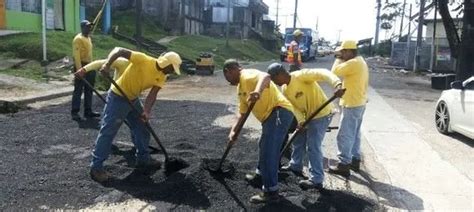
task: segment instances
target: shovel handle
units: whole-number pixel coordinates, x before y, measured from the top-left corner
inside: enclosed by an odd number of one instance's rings
[[[150,125],[148,121],[144,122],[146,128],[152,135],[157,143],[160,147],[165,157],[165,161],[168,161],[169,157],[167,152],[157,135]],[[107,78],[119,91],[122,95],[127,101],[127,102],[132,109],[132,110],[138,114],[140,114],[140,113],[136,107],[135,107],[131,101],[126,95],[125,93],[121,88],[110,76],[106,75],[105,74],[105,78]]]
[[[297,129],[293,134],[289,140],[284,147],[280,154],[280,162],[282,158],[282,157],[289,147],[293,142],[296,137],[302,130],[309,122],[311,122],[314,117],[328,105],[338,97],[335,95],[332,96],[332,97],[325,102],[314,112],[304,121],[300,129]]]
[[[238,122],[236,128],[235,127],[235,132],[236,138],[240,133],[242,128],[249,116],[255,104],[255,102],[253,102],[249,105],[248,109],[241,120],[241,121]],[[229,141],[227,145],[226,149],[219,163],[217,170],[219,170],[221,167],[231,149],[235,142],[235,140],[233,141]]]

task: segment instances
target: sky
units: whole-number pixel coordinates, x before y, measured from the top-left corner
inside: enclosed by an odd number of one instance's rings
[[[318,21],[319,36],[324,38],[333,42],[340,40],[350,39],[357,40],[374,37],[375,36],[376,10],[376,0],[298,0],[298,14],[297,27],[302,27],[316,29],[316,25]],[[278,23],[281,24],[281,31],[288,27],[293,27],[293,17],[295,4],[295,0],[279,0],[279,14]],[[276,21],[276,16],[277,0],[263,0],[269,7],[269,17]],[[379,40],[384,40],[386,36],[392,34],[381,30],[379,36]],[[394,26],[399,31],[399,22]],[[407,0],[408,3],[415,1],[413,0]]]

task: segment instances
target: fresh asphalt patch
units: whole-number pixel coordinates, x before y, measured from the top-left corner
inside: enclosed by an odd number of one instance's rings
[[[211,124],[218,117],[231,115],[225,104],[190,101],[178,101],[158,100],[155,106],[150,124],[156,131],[171,156],[181,158],[188,162],[190,166],[169,175],[165,173],[164,168],[146,171],[134,169],[134,148],[130,145],[131,141],[129,129],[123,125],[115,138],[110,157],[105,164],[106,168],[115,178],[106,184],[100,184],[90,179],[89,174],[90,155],[98,132],[96,119],[85,123],[72,121],[69,112],[71,105],[67,104],[35,110],[28,110],[6,115],[0,115],[0,182],[0,210],[77,209],[89,207],[101,202],[118,203],[134,198],[151,203],[163,203],[167,209],[188,210],[204,209],[209,210],[258,210],[281,211],[320,210],[353,211],[366,211],[381,210],[378,204],[367,199],[346,191],[328,190],[321,192],[314,190],[303,191],[298,185],[300,178],[291,173],[280,173],[280,190],[285,199],[278,204],[256,205],[249,203],[249,198],[260,190],[258,185],[249,184],[244,178],[245,174],[254,170],[258,159],[258,140],[249,136],[250,130],[244,128],[238,142],[234,146],[223,166],[225,168],[231,167],[232,171],[223,175],[210,172],[206,167],[210,164],[214,166],[222,156],[230,127],[215,126]],[[155,159],[165,160],[161,152],[157,151],[151,153]],[[155,145],[152,139],[149,144]]]

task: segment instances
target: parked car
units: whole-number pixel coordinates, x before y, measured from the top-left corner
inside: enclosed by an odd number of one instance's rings
[[[451,83],[451,89],[443,91],[437,103],[435,114],[435,122],[437,130],[441,133],[446,134],[457,132],[466,136],[474,140],[474,76],[472,76],[463,82],[459,81],[455,81]]]

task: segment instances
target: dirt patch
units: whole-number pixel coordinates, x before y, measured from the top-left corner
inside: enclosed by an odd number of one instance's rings
[[[92,181],[88,175],[91,151],[98,132],[96,128],[80,128],[79,124],[70,120],[69,104],[54,106],[38,110],[22,111],[11,116],[0,116],[0,128],[6,132],[0,135],[0,179],[0,210],[77,209],[106,209],[108,204],[112,208],[125,208],[135,210],[146,208],[155,208],[159,210],[209,210],[213,211],[234,210],[256,210],[289,211],[312,210],[371,211],[380,209],[376,203],[348,192],[338,191],[329,191],[322,193],[312,190],[305,191],[299,188],[297,184],[300,178],[291,173],[280,173],[281,192],[286,199],[277,205],[254,205],[249,203],[249,198],[260,190],[260,185],[247,183],[244,179],[245,174],[254,170],[258,159],[258,139],[247,136],[252,132],[247,129],[243,130],[238,142],[231,151],[225,164],[231,164],[236,170],[229,176],[216,175],[208,171],[204,162],[208,159],[220,159],[226,144],[229,128],[214,126],[202,130],[202,126],[209,126],[218,117],[230,115],[225,104],[184,101],[175,101],[159,100],[159,107],[155,107],[150,123],[157,132],[171,156],[181,158],[188,162],[189,166],[170,175],[166,174],[164,169],[142,171],[133,168],[135,149],[121,143],[130,141],[129,129],[123,126],[116,136],[117,143],[105,165],[106,169],[114,175],[115,179],[104,185]],[[154,152],[151,156],[163,161],[163,155],[159,152]]]

